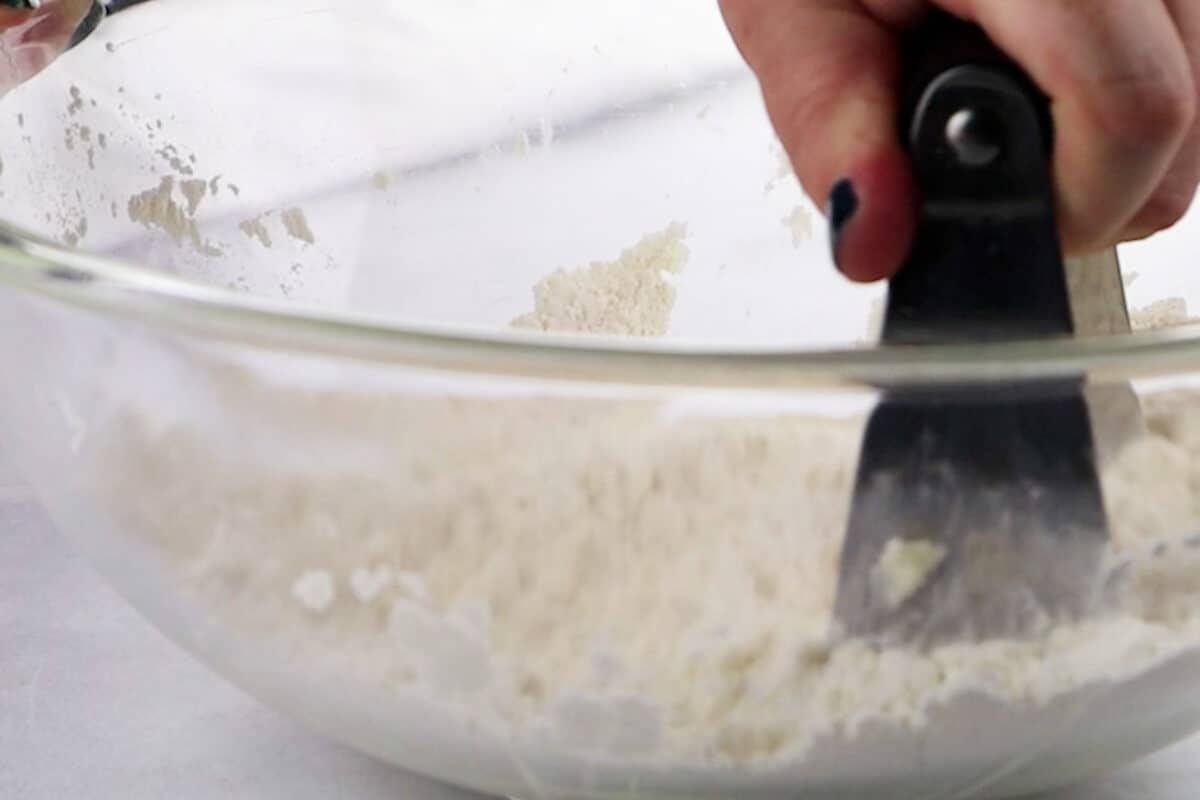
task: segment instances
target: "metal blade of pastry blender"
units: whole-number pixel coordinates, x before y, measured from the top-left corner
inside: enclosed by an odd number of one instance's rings
[[[1102,336],[1127,334],[1132,331],[1119,257],[1115,247],[1092,255],[1068,260],[1065,265],[1076,336]],[[1138,397],[1130,385],[1105,382],[1086,386],[1085,393],[1091,415],[1094,440],[1100,465],[1109,463],[1128,441],[1145,434],[1145,426]]]
[[[1065,266],[1075,332],[1079,336],[1120,335],[1130,333],[1132,329],[1119,257],[1115,247],[1092,255],[1066,260]]]
[[[1092,434],[1081,378],[914,388],[885,387],[865,432],[849,524],[841,558],[835,614],[845,636],[912,645],[1028,635],[1051,621],[1086,616],[1102,604],[1107,523],[1096,466]],[[1046,98],[973,27],[941,14],[929,21],[908,48],[907,95],[902,113],[920,195],[916,241],[908,259],[890,285],[883,339],[888,345],[963,344],[1072,335],[1073,323],[1055,217],[1049,166],[1052,136]]]

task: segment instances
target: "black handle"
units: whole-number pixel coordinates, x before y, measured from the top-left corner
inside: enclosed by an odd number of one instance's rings
[[[96,0],[87,14],[75,30],[68,45],[68,50],[74,48],[92,34],[100,24],[107,16],[139,4],[147,0]]]
[[[77,46],[89,36],[96,29],[106,16],[105,6],[99,2],[93,2],[92,6],[74,31],[67,47],[68,51]]]
[[[112,14],[147,1],[145,0],[109,0],[106,4],[108,14]]]
[[[901,105],[901,134],[912,159],[919,195],[916,242],[906,262],[891,283],[883,339],[890,344],[924,344],[1016,339],[1072,334],[1073,326],[1057,228],[1049,162],[1053,138],[1047,99],[1009,58],[993,45],[980,28],[937,12],[906,43],[905,85]]]

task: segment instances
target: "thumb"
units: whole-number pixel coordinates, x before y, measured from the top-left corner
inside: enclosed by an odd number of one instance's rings
[[[739,48],[760,81],[770,118],[808,195],[826,207],[833,238],[834,258],[840,270],[852,280],[871,281],[891,276],[900,266],[912,243],[914,186],[908,160],[899,143],[895,126],[900,55],[894,34],[853,0],[721,0],[722,12]]]

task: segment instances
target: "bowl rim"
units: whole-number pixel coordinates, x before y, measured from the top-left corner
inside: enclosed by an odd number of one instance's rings
[[[1131,334],[960,345],[924,345],[833,349],[735,348],[638,340],[406,322],[381,315],[325,309],[241,293],[158,272],[116,258],[70,250],[0,220],[0,287],[51,301],[66,307],[214,341],[306,355],[384,362],[426,369],[584,383],[707,388],[892,387],[955,384],[1007,384],[1088,376],[1092,380],[1111,381],[1176,374],[1200,369],[1200,324]]]

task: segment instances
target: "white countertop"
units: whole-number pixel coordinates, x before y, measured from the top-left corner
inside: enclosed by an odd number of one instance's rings
[[[313,735],[209,673],[144,622],[57,536],[33,499],[0,462],[0,798],[7,800],[118,800],[247,798],[251,800],[353,798],[357,800],[469,800],[479,797],[406,774]],[[1039,800],[1192,800],[1200,783],[1200,739],[1195,739],[1103,780]]]

